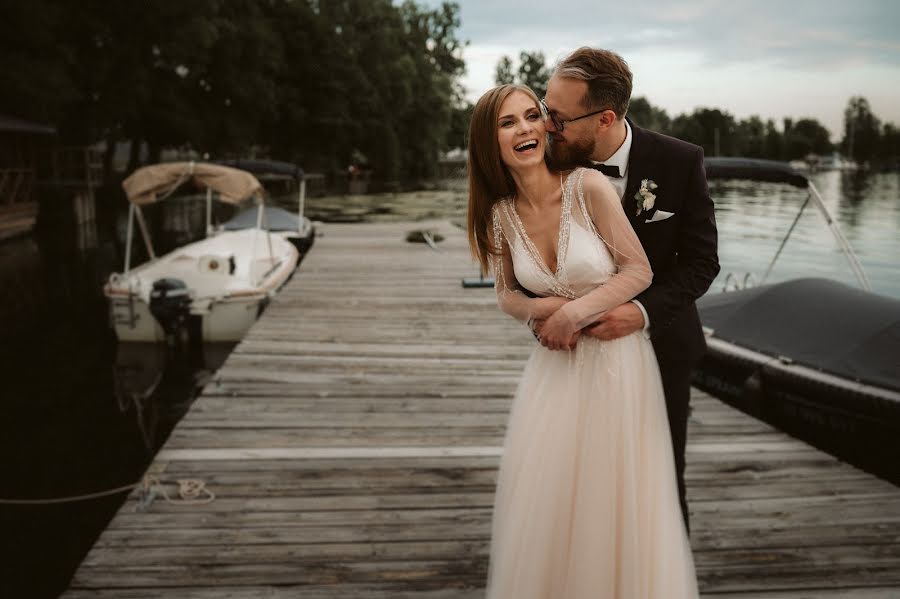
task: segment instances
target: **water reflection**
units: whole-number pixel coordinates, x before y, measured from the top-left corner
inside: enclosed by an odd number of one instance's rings
[[[872,183],[876,178],[868,171],[840,171],[841,192],[842,196],[851,204],[855,205],[860,203],[870,195],[872,191]]]
[[[120,413],[127,415],[132,414],[146,448],[153,453],[162,445],[173,427],[189,409],[196,395],[207,383],[224,362],[236,343],[207,343],[197,352],[180,352],[164,344],[150,343],[118,343],[116,349],[116,355],[112,370],[113,391]]]
[[[900,202],[896,174],[846,173],[831,171],[812,175],[811,179],[821,193],[824,201],[854,249],[876,292],[900,298],[900,281],[894,259],[900,252]],[[727,275],[740,276],[747,272],[762,276],[806,198],[805,190],[770,184],[753,184],[741,182],[724,182],[711,186],[711,193],[716,203],[721,273],[712,286],[712,291],[721,291]],[[854,286],[858,284],[847,261],[820,212],[811,203],[805,209],[772,272],[769,283],[801,277],[816,276],[834,279]],[[848,180],[854,193],[862,193],[865,199],[855,200],[843,195]]]

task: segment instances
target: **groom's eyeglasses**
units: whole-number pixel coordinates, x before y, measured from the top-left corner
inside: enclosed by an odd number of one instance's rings
[[[594,111],[584,115],[570,119],[560,119],[557,113],[548,107],[545,98],[540,100],[541,106],[545,114],[551,121],[558,132],[563,132],[565,124],[566,124],[596,115],[611,109],[607,108]]]

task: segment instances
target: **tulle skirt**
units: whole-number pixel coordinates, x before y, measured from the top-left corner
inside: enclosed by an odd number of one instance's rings
[[[512,406],[495,499],[487,597],[491,599],[696,599],[698,592],[692,556],[678,501],[672,449],[659,370],[651,344],[639,332],[611,342],[582,337],[575,351],[551,351],[539,346],[528,360]]]

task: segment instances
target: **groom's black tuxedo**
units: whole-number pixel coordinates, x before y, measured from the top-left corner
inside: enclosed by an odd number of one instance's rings
[[[719,271],[716,228],[713,203],[709,196],[701,147],[641,128],[630,121],[633,136],[628,165],[628,180],[623,199],[623,207],[648,257],[653,273],[652,285],[636,298],[646,310],[650,325],[650,335],[661,371],[673,443],[682,509],[687,523],[684,479],[685,452],[691,372],[706,349],[695,300],[704,294]],[[649,179],[658,185],[652,190],[656,197],[653,209],[638,213],[636,195],[643,179]],[[671,217],[649,222],[658,211],[672,213]]]

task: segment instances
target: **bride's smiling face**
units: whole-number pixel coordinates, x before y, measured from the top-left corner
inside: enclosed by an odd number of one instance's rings
[[[516,170],[541,163],[544,159],[544,152],[546,140],[546,133],[542,114],[538,104],[526,93],[516,90],[504,100],[498,113],[497,126],[500,155],[502,162],[511,169]]]

